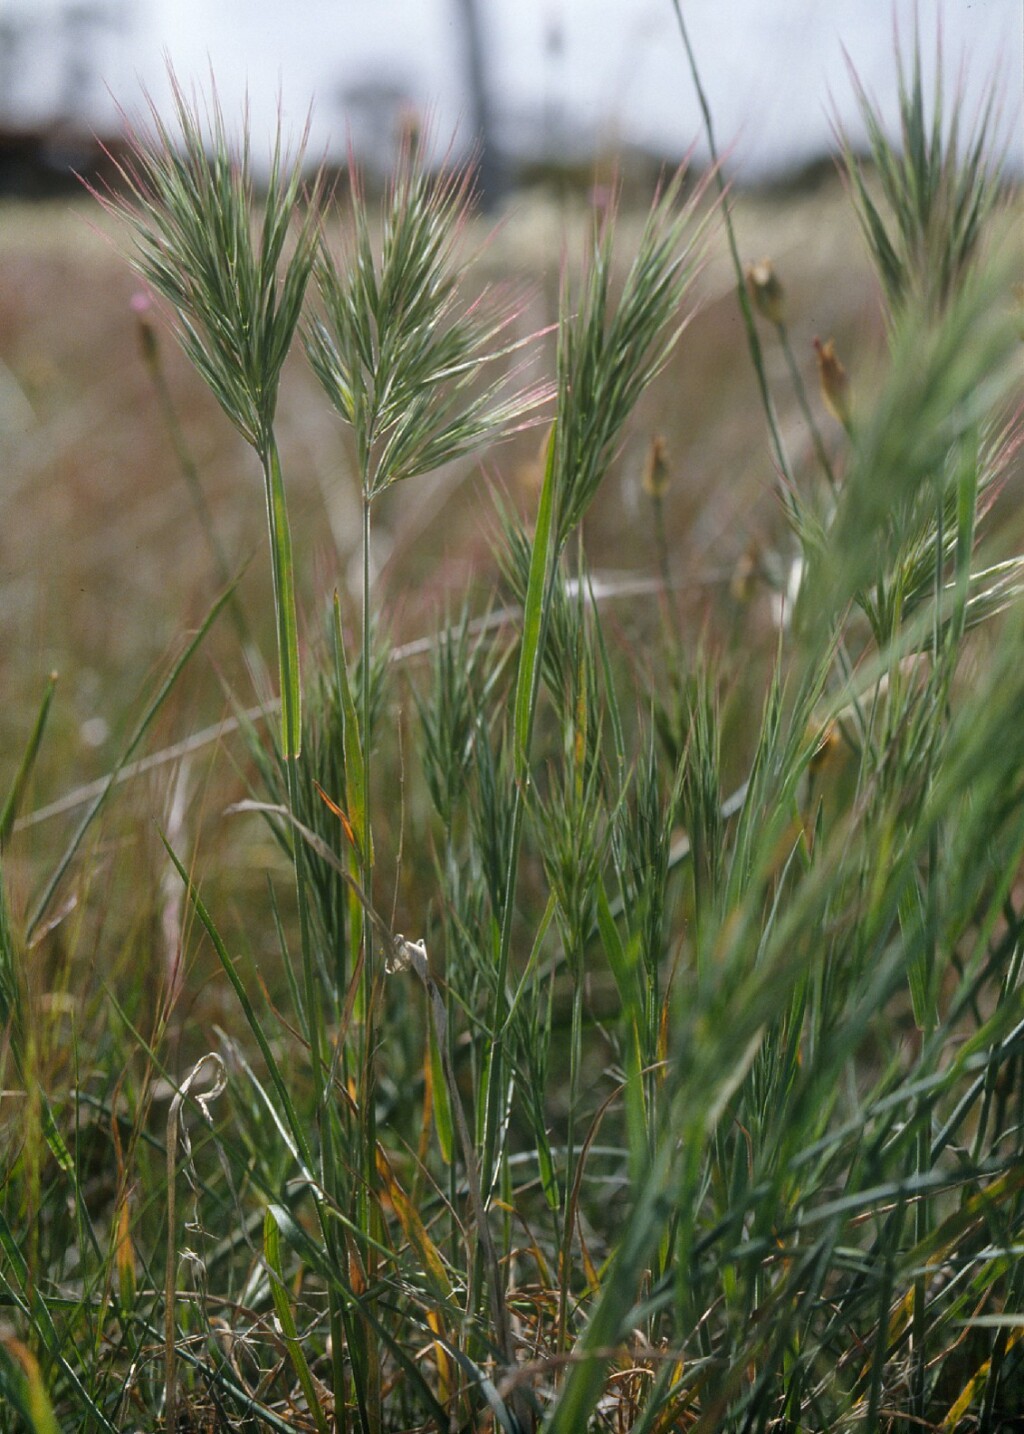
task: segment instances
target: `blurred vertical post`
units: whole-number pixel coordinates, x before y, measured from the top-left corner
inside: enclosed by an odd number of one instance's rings
[[[96,93],[97,84],[102,82],[102,60],[97,58],[96,47],[104,31],[118,34],[125,29],[125,10],[120,4],[102,0],[77,0],[64,6],[60,15],[62,62],[61,79],[61,107],[66,119],[72,123],[86,124],[99,98]]]
[[[479,0],[453,0],[460,24],[465,54],[469,106],[468,116],[475,140],[479,147],[479,160],[477,168],[478,190],[482,209],[492,210],[500,200],[505,190],[505,176],[501,153],[497,145],[487,80],[486,59]]]
[[[15,128],[15,106],[13,97],[20,66],[20,55],[27,25],[21,17],[0,16],[0,119],[11,128]]]

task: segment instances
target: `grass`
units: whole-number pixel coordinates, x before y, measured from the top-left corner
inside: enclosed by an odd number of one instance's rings
[[[563,265],[553,345],[531,311],[466,277],[470,179],[422,169],[412,139],[378,208],[354,182],[342,221],[277,146],[269,191],[257,205],[248,152],[233,156],[221,112],[176,92],[182,150],[154,114],[108,203],[191,362],[247,446],[266,501],[269,613],[232,579],[151,683],[63,851],[43,864],[23,814],[60,696],[43,686],[0,812],[0,1021],[6,1179],[0,1211],[0,1420],[5,1428],[617,1431],[1009,1429],[1024,1408],[1021,1323],[1024,755],[1018,559],[994,520],[1019,464],[1019,339],[983,125],[968,151],[922,96],[917,55],[901,78],[902,146],[870,124],[882,195],[846,155],[884,311],[873,382],[844,386],[832,348],[819,345],[821,403],[801,362],[793,297],[754,251],[744,266],[739,214],[676,176],[637,225],[606,207],[584,225],[584,261]],[[644,420],[658,383],[709,364],[694,311],[715,226],[723,226],[755,379],[743,397],[779,500],[772,539],[744,552],[714,611],[681,603],[670,529],[672,449]],[[471,585],[428,639],[406,645],[392,631],[424,561],[412,539],[383,583],[375,537],[479,451],[526,454],[526,511],[509,484],[490,521],[501,581],[490,594]],[[304,356],[354,477],[355,501],[336,500],[358,576],[309,602],[304,548],[292,532],[285,423],[289,365]],[[110,853],[118,778],[183,698],[205,645],[217,643],[240,754],[230,807],[219,770],[185,749],[175,785]],[[593,563],[601,498],[636,433],[645,477],[646,595],[624,610]],[[199,525],[194,544],[222,580],[228,555],[145,310],[142,357]],[[226,877],[235,861],[255,872],[235,910]],[[274,681],[258,653],[277,646]]]

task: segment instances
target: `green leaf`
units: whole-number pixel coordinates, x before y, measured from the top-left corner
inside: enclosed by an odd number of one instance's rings
[[[57,673],[50,673],[34,726],[9,792],[0,813],[0,852],[4,848],[10,835],[28,784],[39,751],[57,680]]]
[[[635,943],[631,942],[628,948],[623,942],[614,919],[603,880],[597,882],[597,920],[602,942],[625,1012],[631,1015],[637,1011],[640,995],[636,980],[638,952]]]
[[[346,815],[352,829],[360,861],[373,863],[362,739],[350,681],[342,627],[339,598],[336,591],[333,602],[335,675],[344,723],[345,785],[349,809]],[[371,681],[369,673],[363,673],[362,680],[367,683]]]
[[[514,705],[515,765],[518,781],[525,781],[529,765],[529,752],[542,664],[547,608],[546,598],[554,560],[552,537],[554,527],[556,472],[556,432],[553,425],[548,441],[544,477],[532,550],[528,585],[523,617],[523,628]]]
[[[428,1031],[429,1053],[432,1087],[432,1103],[433,1117],[444,1162],[450,1167],[454,1158],[455,1143],[454,1126],[449,1094],[434,1019],[428,1001]]]
[[[321,1405],[294,1319],[281,1265],[280,1233],[275,1214],[275,1207],[267,1207],[264,1220],[264,1253],[270,1276],[271,1293],[285,1343],[308,1408],[313,1417],[320,1434],[328,1434],[328,1422]]]
[[[271,442],[268,453],[263,459],[277,622],[282,724],[282,750],[286,761],[298,758],[301,750],[301,692],[292,546],[281,467],[276,443]]]
[[[0,1384],[32,1434],[60,1434],[60,1429],[37,1361],[31,1351],[20,1341],[11,1336],[0,1340]]]

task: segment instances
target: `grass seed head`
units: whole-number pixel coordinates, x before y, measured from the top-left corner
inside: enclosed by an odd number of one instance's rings
[[[472,213],[472,173],[464,168],[432,176],[423,167],[420,142],[405,145],[378,224],[371,213],[357,174],[352,179],[352,238],[347,252],[338,259],[322,244],[316,271],[323,313],[308,329],[307,353],[315,373],[335,410],[353,430],[365,497],[372,498],[393,483],[434,470],[529,423],[550,392],[542,387],[515,388],[515,370],[506,361],[522,345],[506,336],[518,316],[517,306],[463,298],[461,240]]]
[[[617,301],[612,295],[614,212],[604,215],[578,298],[567,277],[562,286],[558,362],[558,402],[555,432],[558,505],[556,550],[560,551],[587,511],[618,448],[626,422],[640,396],[665,365],[687,321],[682,311],[702,255],[706,222],[697,212],[703,193],[702,187],[683,205],[679,205],[684,174],[681,170],[652,207]]]
[[[127,124],[127,157],[117,164],[124,193],[109,191],[100,197],[105,206],[125,222],[134,240],[133,264],[154,292],[170,305],[180,342],[231,421],[263,456],[269,448],[280,374],[296,330],[317,242],[319,178],[306,195],[302,167],[306,136],[290,160],[284,153],[280,129],[275,137],[265,189],[259,202],[247,136],[237,150],[231,143],[215,89],[204,99],[187,95],[171,73],[178,138],[150,102],[151,123],[147,128]]]
[[[851,76],[867,137],[872,178],[868,179],[848,137],[839,131],[854,206],[893,318],[915,301],[934,317],[948,307],[975,263],[985,225],[997,206],[1002,189],[1000,156],[994,154],[992,137],[997,115],[996,86],[988,85],[989,98],[966,137],[961,126],[963,103],[959,95],[948,111],[943,99],[941,53],[933,95],[926,101],[922,72],[920,38],[915,32],[912,59],[906,66],[896,45],[900,127],[900,143],[893,144],[881,112],[851,67]]]

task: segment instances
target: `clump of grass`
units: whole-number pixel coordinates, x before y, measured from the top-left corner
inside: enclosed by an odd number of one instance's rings
[[[814,445],[826,488],[781,463],[802,581],[744,746],[725,717],[729,691],[712,645],[666,622],[650,680],[608,626],[588,564],[585,522],[644,393],[682,336],[707,219],[678,176],[659,195],[623,273],[612,213],[592,233],[581,278],[564,278],[543,484],[532,526],[503,510],[496,529],[509,607],[460,616],[436,635],[412,681],[389,642],[369,559],[374,506],[383,493],[532,421],[547,389],[518,383],[511,314],[463,299],[459,251],[472,186],[464,172],[429,174],[408,150],[377,218],[355,184],[348,250],[328,251],[316,205],[298,211],[300,173],[274,160],[264,209],[257,207],[246,153],[234,164],[216,106],[210,133],[177,91],[181,151],[158,120],[125,167],[140,265],[174,310],[188,354],[263,463],[270,517],[285,721],[265,734],[238,708],[252,756],[250,795],[225,821],[264,821],[292,869],[247,921],[277,947],[230,951],[197,871],[167,846],[190,903],[193,942],[209,947],[243,1016],[242,1033],[210,1035],[216,1056],[179,1071],[166,1044],[167,1007],[146,1038],[120,1015],[124,1071],[58,1099],[40,1085],[24,929],[0,899],[0,985],[7,1065],[27,1108],[0,1211],[0,1282],[14,1331],[0,1342],[0,1390],[28,1426],[409,1430],[669,1430],[992,1428],[1021,1405],[1021,1033],[1024,1014],[1024,754],[1019,559],[993,561],[983,528],[1020,448],[1015,347],[1002,272],[967,272],[976,250],[958,229],[913,251],[941,273],[895,292],[885,254],[874,250],[891,315],[880,391],[851,408],[836,454]],[[336,595],[307,657],[301,707],[284,490],[273,434],[279,365],[298,332],[328,401],[352,434],[362,506],[363,592],[354,616]],[[979,196],[981,148],[958,158],[955,126],[922,145],[924,105],[915,67],[902,150],[881,153],[897,216],[937,189]],[[118,1178],[93,1189],[83,1119],[92,1098]],[[19,775],[0,819],[3,855],[25,779]],[[79,837],[44,890],[35,927],[79,848]],[[663,591],[671,578],[663,546],[651,558]],[[780,310],[764,314],[789,343]]]

